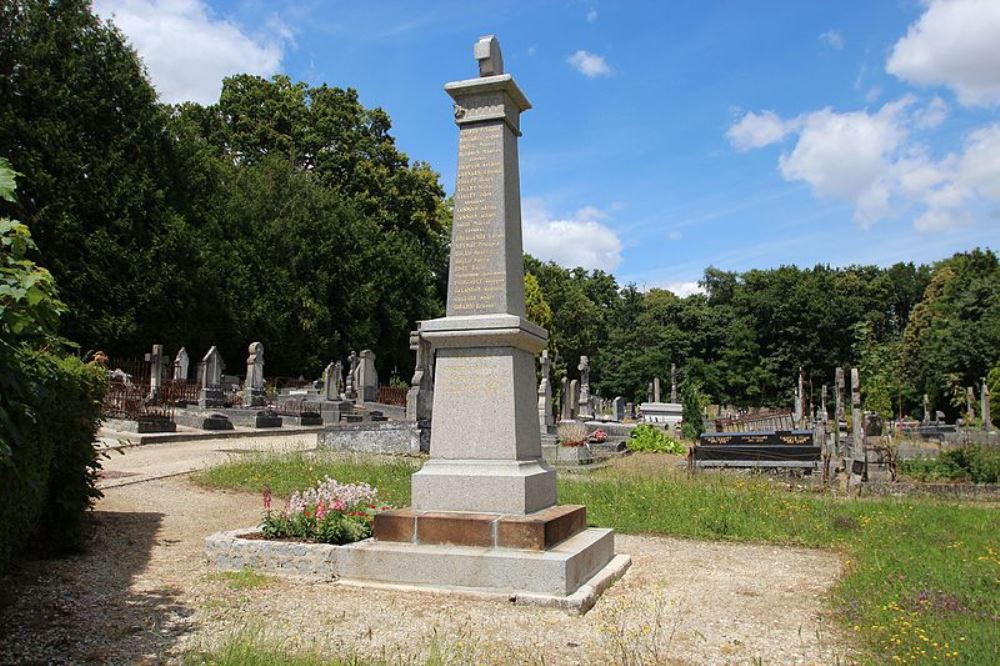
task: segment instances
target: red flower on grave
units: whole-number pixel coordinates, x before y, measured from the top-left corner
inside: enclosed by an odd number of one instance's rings
[[[271,489],[267,486],[265,486],[262,493],[263,497],[263,502],[265,510],[270,510],[272,497],[271,494]]]

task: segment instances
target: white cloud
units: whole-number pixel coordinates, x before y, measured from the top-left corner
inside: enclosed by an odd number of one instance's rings
[[[887,104],[875,114],[864,112],[837,113],[828,108],[805,115],[797,142],[790,153],[783,154],[779,160],[780,171],[786,180],[807,182],[820,195],[845,199],[854,203],[857,218],[867,225],[887,213],[889,194],[883,175],[886,171],[891,157],[906,133],[899,121],[900,112],[913,101],[905,97],[901,102]]]
[[[948,104],[941,98],[936,96],[924,107],[914,112],[914,119],[916,127],[920,129],[929,129],[939,126],[947,118],[949,111]]]
[[[246,73],[268,76],[280,70],[282,56],[282,42],[293,41],[293,32],[275,16],[268,21],[269,28],[274,35],[273,41],[261,41],[246,34],[241,27],[228,20],[211,16],[202,0],[94,0],[94,10],[103,17],[111,18],[138,51],[162,102],[172,103],[191,101],[207,104],[217,102],[224,76]]]
[[[550,260],[569,268],[580,266],[589,269],[613,270],[621,263],[623,244],[615,231],[600,221],[607,219],[607,214],[593,206],[586,206],[570,216],[563,218],[553,217],[539,199],[526,198],[523,203],[523,238],[525,251],[542,260]]]
[[[843,35],[839,31],[831,29],[819,35],[819,39],[827,45],[837,50],[843,49],[844,43]]]
[[[584,50],[579,50],[567,58],[567,62],[581,73],[589,78],[595,78],[601,76],[607,76],[611,74],[612,70],[603,57]]]
[[[785,180],[806,182],[816,195],[846,201],[854,207],[855,217],[864,226],[901,213],[913,213],[915,229],[926,233],[983,220],[1000,202],[1000,124],[978,128],[967,135],[959,152],[934,160],[923,145],[913,140],[913,131],[939,125],[947,116],[947,105],[937,97],[925,105],[919,105],[913,96],[908,95],[873,112],[861,111],[839,113],[827,108],[786,120],[775,116],[768,123],[798,136],[794,147],[779,157],[779,169]],[[745,117],[729,129],[730,140],[739,148],[741,144],[733,137],[733,130],[744,123]],[[745,145],[756,147],[775,142],[761,139],[755,143],[745,138]]]
[[[591,8],[586,14],[586,18],[587,22],[592,23],[596,22],[598,18],[598,13],[595,8]]]
[[[964,106],[985,106],[1000,103],[1000,3],[996,0],[930,0],[925,11],[894,46],[886,66],[888,72],[913,84],[926,85],[942,85],[953,89]]]
[[[664,282],[656,282],[643,284],[642,291],[648,291],[651,289],[661,289],[669,291],[682,298],[695,294],[706,294],[705,290],[701,287],[697,281],[668,281]]]
[[[744,151],[764,146],[781,141],[788,134],[794,129],[794,121],[790,122],[783,121],[773,111],[765,110],[759,114],[749,111],[737,122],[731,126],[727,132],[727,136],[731,143],[737,150]]]

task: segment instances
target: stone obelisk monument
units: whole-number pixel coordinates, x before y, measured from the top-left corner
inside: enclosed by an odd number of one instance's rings
[[[547,332],[526,319],[517,142],[520,135],[520,115],[531,106],[511,75],[505,74],[497,38],[481,37],[474,47],[480,77],[446,84],[445,89],[454,101],[454,119],[459,128],[458,163],[448,289],[447,317],[421,322],[420,332],[436,351],[430,459],[412,478],[412,507],[376,515],[374,544],[357,550],[381,554],[377,570],[396,562],[391,571],[366,570],[366,574],[390,581],[492,590],[506,594],[557,597],[560,605],[585,609],[604,585],[627,569],[629,558],[615,555],[612,530],[586,528],[586,508],[578,505],[556,505],[556,473],[542,459],[534,357],[546,346]],[[576,593],[579,600],[565,600]]]
[[[413,507],[421,510],[480,511],[526,514],[554,505],[556,497],[555,472],[542,462],[535,396],[535,355],[545,347],[548,332],[526,319],[517,142],[520,114],[531,106],[511,76],[504,73],[498,41],[492,36],[479,41],[475,46],[480,78],[446,84],[445,89],[452,98],[459,131],[458,164],[446,318],[422,322],[422,333],[437,351],[430,461],[413,477]]]

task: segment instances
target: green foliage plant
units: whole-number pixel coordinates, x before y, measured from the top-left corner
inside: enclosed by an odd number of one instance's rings
[[[701,385],[696,381],[689,378],[683,383],[681,391],[682,407],[682,429],[685,439],[697,439],[704,430],[703,399],[701,392]]]
[[[633,429],[627,443],[628,449],[634,452],[657,453],[665,453],[677,455],[684,455],[688,452],[686,446],[661,429],[649,424],[640,424]]]
[[[366,483],[354,484],[342,484],[328,477],[314,487],[302,492],[294,492],[289,498],[287,507],[281,512],[272,511],[270,491],[265,488],[264,495],[265,514],[261,529],[262,536],[269,539],[293,539],[338,545],[359,541],[372,536],[374,515],[378,511],[389,510],[392,506],[379,502],[376,489]]]
[[[0,219],[0,406],[0,571],[19,550],[33,541],[39,545],[35,552],[74,550],[82,546],[85,535],[85,511],[100,494],[94,485],[100,466],[93,442],[98,425],[106,378],[103,371],[64,353],[65,342],[56,335],[57,320],[64,307],[58,299],[51,275],[27,257],[35,248],[26,225],[6,217]],[[17,175],[6,160],[0,159],[0,200],[13,201]]]

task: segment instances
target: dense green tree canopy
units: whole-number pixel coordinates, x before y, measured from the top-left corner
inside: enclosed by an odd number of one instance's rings
[[[227,78],[217,104],[160,105],[136,55],[113,25],[94,17],[86,0],[12,0],[0,5],[0,151],[23,176],[17,201],[0,201],[0,217],[17,218],[30,227],[44,265],[51,270],[67,308],[59,332],[87,349],[100,347],[114,355],[140,353],[156,342],[198,354],[217,344],[232,368],[240,368],[249,342],[260,339],[267,349],[267,375],[318,375],[325,363],[354,349],[372,348],[381,374],[409,376],[413,361],[407,336],[416,321],[441,315],[446,294],[450,209],[436,173],[397,150],[386,112],[363,107],[355,90],[247,75]],[[652,376],[667,380],[673,362],[686,382],[714,402],[743,406],[788,406],[800,366],[806,372],[809,396],[815,399],[838,365],[858,365],[867,389],[866,403],[877,411],[894,414],[918,408],[922,393],[930,394],[936,408],[949,410],[948,398],[985,375],[1000,359],[1000,271],[995,253],[976,249],[930,266],[783,267],[737,273],[707,267],[699,293],[683,298],[668,291],[621,285],[608,272],[565,268],[526,257],[528,316],[549,328],[555,373],[576,376],[579,356],[590,355],[594,391],[640,401]]]
[[[704,293],[681,298],[660,288],[641,293],[630,284],[620,288],[606,273],[564,269],[530,259],[525,266],[536,278],[553,311],[553,338],[563,347],[563,367],[573,374],[578,353],[592,356],[594,389],[607,396],[622,395],[631,400],[642,400],[652,377],[668,378],[671,363],[676,363],[684,380],[694,380],[713,402],[743,406],[790,406],[799,368],[806,372],[808,398],[817,403],[822,383],[832,384],[836,366],[859,366],[868,407],[887,415],[918,410],[924,390],[937,397],[948,394],[951,385],[970,386],[1000,359],[1000,326],[997,258],[992,252],[977,250],[928,266],[900,263],[884,269],[872,266],[798,268],[793,266],[734,273],[708,267],[701,283]],[[938,409],[953,410],[944,400],[935,400]]]
[[[92,15],[87,1],[16,0],[0,7],[0,149],[25,176],[20,201],[7,207],[28,224],[69,308],[61,331],[86,349],[100,347],[115,355],[140,353],[156,342],[198,354],[216,343],[232,367],[239,367],[250,340],[266,343],[269,375],[316,375],[331,358],[346,356],[349,349],[373,348],[386,375],[396,367],[405,375],[412,366],[407,340],[414,321],[441,313],[447,278],[448,211],[437,175],[424,164],[413,164],[394,146],[389,118],[382,110],[362,107],[355,91],[244,75],[226,79],[218,105],[160,106],[137,57],[117,29]]]

